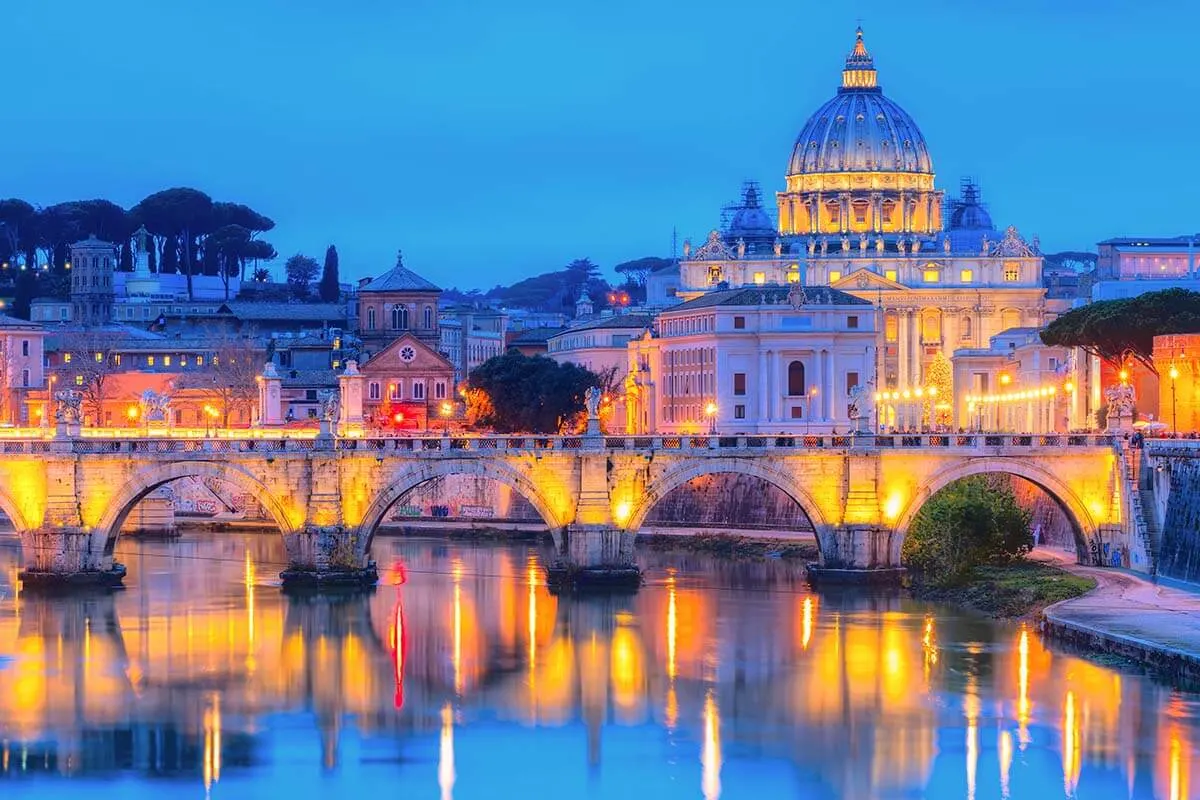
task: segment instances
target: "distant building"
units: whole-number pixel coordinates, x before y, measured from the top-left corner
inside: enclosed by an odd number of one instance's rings
[[[40,403],[30,404],[31,393],[45,388],[44,357],[43,353],[45,332],[40,324],[0,315],[0,425],[19,425],[37,424],[40,419],[37,414],[44,413]]]
[[[72,307],[72,301],[49,297],[39,297],[31,300],[31,321],[45,325],[62,324],[67,324],[73,321]]]
[[[623,382],[628,370],[628,343],[639,338],[653,327],[654,316],[643,313],[602,316],[562,330],[547,339],[547,356],[560,363],[574,363],[600,375],[613,370],[617,385]]]
[[[70,255],[72,317],[74,321],[87,326],[104,325],[111,321],[114,297],[114,277],[117,260],[117,246],[91,236],[87,240],[78,242],[71,246]]]
[[[464,381],[474,369],[489,359],[503,354],[507,329],[507,317],[503,312],[493,309],[464,306],[456,306],[440,310],[440,350],[454,366],[454,380],[456,385]]]
[[[1200,245],[1200,233],[1169,238],[1137,237],[1114,238],[1102,241],[1098,245],[1096,280],[1091,293],[1092,300],[1105,300],[1132,297],[1145,293],[1173,288],[1185,288],[1200,292],[1200,264],[1198,260]]]
[[[361,281],[358,291],[358,335],[363,344],[364,356],[368,357],[380,351],[402,336],[412,336],[436,352],[440,345],[438,305],[441,289],[429,281],[403,266],[402,258],[398,255],[396,267],[378,277]]]
[[[548,355],[548,340],[564,331],[562,326],[523,329],[508,332],[507,336],[506,349],[515,350],[525,356]]]
[[[402,333],[389,344],[371,356],[360,368],[364,378],[364,414],[371,428],[401,432],[433,430],[445,404],[454,409],[454,369],[448,360],[412,331]]]

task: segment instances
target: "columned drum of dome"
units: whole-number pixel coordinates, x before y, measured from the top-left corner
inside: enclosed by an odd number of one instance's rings
[[[874,234],[892,242],[898,237],[932,235],[941,229],[941,192],[935,188],[932,161],[924,138],[913,119],[898,105],[886,97],[879,86],[873,60],[865,46],[860,27],[853,50],[847,58],[838,94],[819,108],[804,125],[793,147],[784,191],[777,194],[780,234],[804,236]]]

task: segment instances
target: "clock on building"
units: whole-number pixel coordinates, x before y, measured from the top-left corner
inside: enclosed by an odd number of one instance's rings
[[[415,349],[411,346],[404,346],[399,351],[399,356],[402,361],[407,363],[414,361],[416,354]]]

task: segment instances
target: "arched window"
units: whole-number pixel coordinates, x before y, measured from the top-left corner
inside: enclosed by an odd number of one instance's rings
[[[368,308],[367,313],[367,329],[373,331],[376,329],[376,310],[373,306]]]
[[[968,315],[964,315],[961,319],[960,326],[960,335],[962,340],[969,340],[973,337],[972,328],[972,317]]]
[[[922,342],[926,344],[936,344],[941,342],[941,312],[936,309],[929,309],[923,312],[921,319],[922,327]]]
[[[400,304],[393,305],[391,316],[392,328],[396,330],[405,330],[409,328],[408,311],[407,307]]]
[[[791,361],[788,367],[788,396],[802,396],[806,394],[805,368],[801,361]]]
[[[1010,309],[1001,310],[1001,331],[1010,329],[1020,327],[1021,323],[1021,315],[1019,309]]]
[[[424,309],[424,328],[428,330],[433,328],[433,312],[431,306],[426,306]]]

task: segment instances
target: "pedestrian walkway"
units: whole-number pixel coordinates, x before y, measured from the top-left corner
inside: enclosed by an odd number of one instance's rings
[[[1086,595],[1052,605],[1044,610],[1045,626],[1050,635],[1136,659],[1180,677],[1200,678],[1200,594],[1162,585],[1126,571],[1082,566],[1074,563],[1072,556],[1055,550],[1039,548],[1031,555],[1033,559],[1054,564],[1075,574],[1090,577],[1097,581],[1097,588]]]

